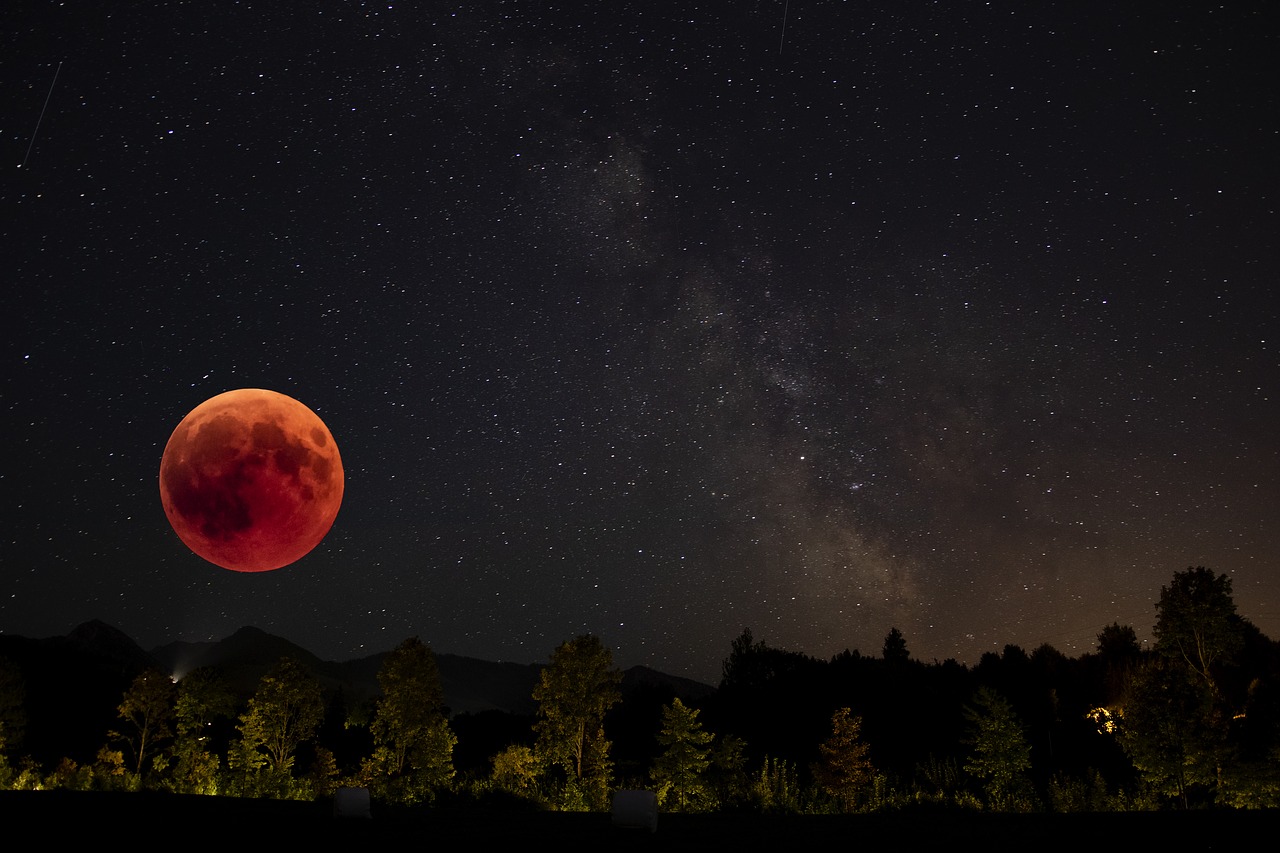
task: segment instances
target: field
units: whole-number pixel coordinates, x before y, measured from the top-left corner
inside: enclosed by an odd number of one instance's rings
[[[844,816],[660,815],[657,833],[613,827],[609,815],[473,809],[431,810],[392,815],[375,814],[368,820],[334,818],[327,804],[161,795],[48,792],[0,792],[0,814],[12,834],[21,829],[60,843],[133,837],[139,843],[256,843],[265,840],[319,841],[368,849],[371,845],[412,843],[446,845],[451,849],[507,849],[545,839],[591,849],[603,846],[623,850],[706,850],[730,845],[740,850],[886,848],[994,849],[1083,850],[1115,843],[1138,843],[1195,851],[1237,847],[1245,838],[1274,837],[1280,828],[1280,813],[1219,811],[1068,815],[1000,815],[951,812]]]

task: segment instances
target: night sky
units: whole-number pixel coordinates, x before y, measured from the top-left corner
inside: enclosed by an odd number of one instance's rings
[[[1280,200],[1280,44],[1268,3],[836,2],[829,0],[322,3],[9,2],[0,13],[0,261],[4,312],[0,337],[0,631],[43,638],[101,618],[149,647],[175,640],[213,640],[252,624],[336,661],[387,650],[414,634],[438,652],[534,663],[575,634],[595,632],[623,666],[642,664],[711,682],[744,626],[770,645],[826,658],[847,648],[878,655],[889,627],[902,629],[914,658],[972,663],[1009,643],[1082,655],[1113,620],[1149,638],[1161,586],[1190,565],[1230,574],[1240,613],[1280,639]],[[162,449],[179,420],[207,397],[244,386],[292,395],[320,414],[338,442],[347,476],[344,503],[329,537],[299,563],[257,576],[222,570],[191,554],[168,526],[156,484]]]

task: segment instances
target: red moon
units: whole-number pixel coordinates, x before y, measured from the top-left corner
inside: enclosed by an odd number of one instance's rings
[[[196,554],[219,567],[242,572],[262,572],[281,568],[304,557],[325,537],[337,516],[344,490],[344,474],[336,443],[323,421],[305,405],[286,395],[263,389],[239,389],[220,394],[199,405],[180,422],[167,443],[160,466],[159,483],[163,508],[177,536]]]

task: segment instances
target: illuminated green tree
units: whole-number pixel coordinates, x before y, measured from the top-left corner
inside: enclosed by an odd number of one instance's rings
[[[538,702],[535,751],[544,764],[561,768],[566,775],[564,806],[600,809],[606,807],[611,774],[610,742],[606,739],[603,724],[606,712],[620,700],[621,673],[613,665],[611,652],[595,636],[583,635],[567,641],[556,649],[533,691],[533,699]]]
[[[310,768],[307,778],[314,795],[318,797],[332,797],[338,788],[340,773],[335,756],[328,748],[318,745],[315,749],[315,756]]]
[[[454,774],[452,755],[456,740],[443,711],[443,695],[437,663],[430,649],[415,637],[405,641],[387,656],[377,677],[383,694],[377,702],[375,716],[371,726],[375,747],[374,755],[363,764],[362,773],[374,791],[393,801],[409,804],[424,802],[432,798],[436,791],[448,785]]]
[[[663,709],[663,724],[657,739],[663,750],[655,760],[651,775],[657,790],[659,804],[676,811],[701,811],[712,805],[713,796],[706,777],[713,734],[704,730],[698,718],[699,710],[689,708],[678,697]]]
[[[971,705],[963,709],[970,728],[964,742],[971,747],[971,754],[963,769],[981,783],[991,809],[1002,811],[1028,811],[1034,806],[1034,792],[1027,774],[1031,766],[1030,749],[1021,724],[1008,701],[992,689],[984,686],[978,689]]]
[[[93,768],[93,773],[96,785],[103,790],[128,790],[136,787],[136,776],[128,771],[123,751],[110,749],[107,745],[99,748]]]
[[[294,794],[292,771],[297,750],[304,743],[312,739],[323,718],[324,706],[321,688],[317,680],[292,658],[283,658],[261,681],[245,712],[241,716],[238,728],[241,736],[228,755],[229,765],[239,773],[240,793],[247,795],[284,797]]]
[[[492,781],[499,789],[523,798],[538,799],[538,781],[541,771],[540,762],[532,749],[523,745],[512,745],[493,757]]]
[[[173,759],[170,786],[175,792],[210,795],[217,793],[221,762],[210,741],[210,732],[217,721],[231,717],[234,711],[234,698],[224,685],[217,671],[208,667],[195,670],[178,680],[175,707],[175,725],[176,735],[172,749]]]
[[[1172,798],[1186,809],[1196,791],[1206,792],[1215,785],[1225,748],[1224,727],[1219,719],[1210,687],[1195,672],[1173,660],[1157,658],[1135,672],[1119,718],[1118,735],[1122,747],[1145,781],[1161,794]]]
[[[1280,750],[1273,750],[1265,760],[1235,763],[1225,768],[1219,777],[1216,792],[1216,802],[1229,807],[1243,809],[1280,809]]]
[[[145,761],[158,751],[162,744],[173,736],[172,723],[174,712],[175,687],[170,676],[151,670],[136,676],[117,709],[119,719],[125,724],[122,731],[110,731],[109,738],[124,741],[129,747],[133,757],[131,771],[140,778],[146,766]]]
[[[843,811],[854,811],[870,790],[876,772],[869,758],[870,747],[861,737],[862,718],[851,714],[851,708],[843,707],[834,712],[832,719],[832,733],[819,747],[821,759],[812,766],[813,777],[818,786],[836,799]]]

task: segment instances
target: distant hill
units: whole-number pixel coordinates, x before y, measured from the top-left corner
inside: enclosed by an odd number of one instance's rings
[[[44,718],[46,725],[35,723],[37,729],[55,726],[69,708],[92,708],[105,727],[113,724],[116,704],[135,676],[150,667],[180,676],[200,667],[216,666],[232,690],[244,697],[251,695],[262,676],[284,656],[291,656],[315,674],[327,691],[343,691],[349,707],[380,695],[376,676],[388,651],[342,662],[324,661],[289,640],[248,626],[221,640],[206,642],[174,642],[145,651],[123,632],[97,620],[77,627],[65,637],[36,640],[0,633],[0,654],[20,664],[31,693],[46,697],[34,715]],[[531,695],[543,665],[491,661],[444,653],[436,653],[446,704],[452,714],[494,711],[531,716],[537,709]],[[709,685],[639,666],[625,670],[622,688],[624,698],[637,690],[660,690],[694,701],[715,692]]]
[[[332,672],[335,665],[323,661],[307,650],[285,639],[252,627],[246,627],[219,641],[191,643],[178,641],[153,649],[150,654],[160,669],[179,678],[196,669],[204,667],[217,667],[230,688],[238,694],[246,696],[253,694],[259,681],[281,658],[292,657],[317,676],[326,689],[355,688],[356,684],[347,684],[342,675]]]
[[[312,671],[327,689],[344,691],[349,704],[357,704],[380,694],[377,674],[388,651],[342,662],[324,661],[289,641],[254,628],[243,628],[222,641],[194,643],[174,642],[153,650],[152,655],[166,671],[182,674],[203,666],[217,666],[234,690],[244,695],[252,694],[260,678],[284,656],[292,656]],[[496,710],[520,714],[533,713],[531,693],[538,676],[539,666],[494,662],[447,654],[436,654],[446,705],[454,713]]]
[[[624,698],[641,689],[653,689],[669,691],[686,702],[694,701],[706,698],[715,692],[715,688],[707,684],[682,677],[667,674],[642,665],[638,665],[624,670],[621,688]]]
[[[107,731],[118,725],[117,708],[123,694],[136,675],[154,664],[151,657],[125,634],[107,624],[95,621],[83,624],[64,637],[35,639],[14,635],[0,635],[0,656],[15,665],[21,674],[25,722],[20,748],[39,762],[52,762],[66,754],[81,762],[92,760]]]
[[[283,656],[291,655],[312,670],[327,689],[342,689],[351,705],[380,695],[377,674],[388,651],[344,662],[323,661],[287,640],[253,628],[242,628],[230,637],[216,642],[193,643],[175,642],[151,651],[164,670],[183,674],[201,666],[217,666],[234,689],[246,695],[253,693],[259,679]],[[532,693],[543,665],[491,661],[445,653],[436,653],[446,705],[452,714],[496,711],[529,716],[537,712]],[[622,687],[624,698],[632,689],[662,687],[687,700],[703,698],[715,690],[707,685],[638,665],[625,671]]]

